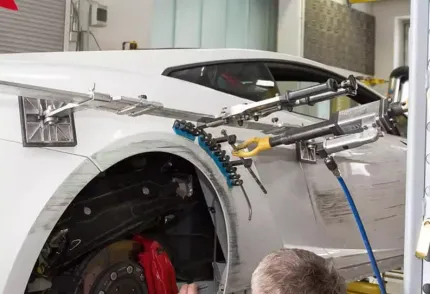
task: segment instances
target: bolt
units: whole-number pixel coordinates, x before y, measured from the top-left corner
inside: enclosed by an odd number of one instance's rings
[[[112,272],[110,275],[110,277],[112,281],[116,280],[118,276],[116,272]]]
[[[142,187],[142,193],[145,195],[149,195],[150,191],[149,188],[145,187]]]
[[[88,207],[84,207],[84,214],[86,215],[90,215],[91,213],[91,209]]]
[[[276,123],[280,120],[279,119],[278,117],[274,117],[271,119],[272,123]]]
[[[128,266],[127,269],[126,268],[128,274],[131,274],[133,272],[134,268],[132,266]]]
[[[105,292],[103,291],[99,291],[99,293],[97,294],[105,294]]]

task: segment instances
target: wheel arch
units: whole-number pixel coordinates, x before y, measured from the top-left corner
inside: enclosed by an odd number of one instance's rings
[[[44,244],[62,215],[81,190],[93,180],[100,173],[132,156],[151,152],[168,153],[183,158],[192,164],[196,171],[200,182],[205,193],[212,193],[211,197],[216,197],[220,207],[223,218],[222,220],[224,229],[225,240],[220,240],[221,244],[225,242],[227,250],[225,257],[227,262],[223,275],[224,281],[223,285],[225,290],[228,286],[230,265],[238,262],[238,251],[236,237],[236,225],[234,204],[230,200],[231,194],[223,176],[209,155],[196,144],[182,137],[163,133],[152,133],[132,136],[116,141],[95,153],[83,161],[59,186],[39,214],[20,249],[6,282],[5,291],[10,290],[14,293],[16,282],[16,277],[21,277],[22,283],[26,284],[39,254]],[[218,226],[217,233],[223,228]]]

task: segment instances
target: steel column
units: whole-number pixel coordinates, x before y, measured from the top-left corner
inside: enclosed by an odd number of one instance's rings
[[[413,294],[422,293],[421,289],[423,281],[423,268],[422,261],[415,257],[416,247],[420,228],[423,217],[425,193],[426,186],[430,185],[430,177],[425,172],[427,168],[430,168],[430,164],[426,162],[426,156],[430,151],[430,136],[427,137],[426,122],[430,121],[427,117],[427,101],[426,96],[428,85],[428,50],[429,0],[411,0],[411,27],[410,36],[411,40],[410,55],[410,78],[408,128],[407,175],[405,210],[405,228],[404,269],[404,294]],[[426,275],[430,276],[430,270]],[[426,265],[425,269],[429,269]]]

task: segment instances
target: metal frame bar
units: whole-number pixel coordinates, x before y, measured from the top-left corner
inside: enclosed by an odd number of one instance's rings
[[[423,217],[425,193],[426,184],[430,184],[430,179],[425,170],[430,167],[426,162],[426,156],[430,149],[425,147],[430,145],[430,136],[427,136],[426,129],[426,122],[430,121],[427,117],[428,116],[426,95],[428,86],[428,52],[429,46],[428,42],[429,22],[429,0],[411,0],[410,63],[410,83],[409,96],[408,133],[407,164],[405,213],[404,282],[403,289],[405,294],[413,294],[422,293],[422,286],[425,270],[429,270],[427,277],[430,273],[430,268],[427,266],[423,267],[422,261],[415,257],[416,246]],[[430,209],[428,209],[425,216],[430,213]]]
[[[406,65],[404,61],[405,61],[404,57],[405,53],[404,47],[405,43],[405,37],[404,39],[405,33],[405,23],[410,23],[410,15],[406,15],[408,16],[401,16],[395,17],[394,22],[394,38],[393,47],[394,51],[393,58],[393,68],[395,68]],[[410,43],[409,38],[408,39],[408,43]]]

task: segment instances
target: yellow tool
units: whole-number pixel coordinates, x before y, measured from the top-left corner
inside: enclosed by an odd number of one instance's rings
[[[375,78],[362,76],[358,76],[357,79],[358,80],[369,86],[374,87],[372,86],[383,84],[388,82],[387,80]]]
[[[380,0],[378,0],[349,0],[350,5],[351,4],[363,3],[376,2]]]
[[[378,285],[376,284],[371,283],[367,282],[352,282],[347,285],[347,294],[380,294],[380,291]]]
[[[240,144],[239,143],[236,147],[237,150],[232,151],[232,155],[235,156],[244,158],[245,157],[249,157],[257,155],[259,152],[271,149],[272,147],[269,141],[270,137],[262,137],[264,138],[253,137]],[[255,148],[251,151],[247,151],[241,150],[247,148],[252,144],[257,144],[256,148]]]
[[[332,136],[326,139],[324,144],[318,143],[320,145],[308,144],[302,148],[306,151],[299,151],[302,149],[297,149],[299,153],[307,154],[308,159],[315,163],[315,159],[316,154],[315,147],[320,148],[322,151],[330,153],[338,152],[346,149],[353,148],[372,142],[378,137],[377,132],[373,131],[369,133],[365,133],[359,140],[353,140],[353,142],[344,142],[345,135],[356,134],[358,129],[344,128],[339,126],[344,124],[353,125],[358,122],[361,126],[362,120],[362,112],[365,106],[359,106],[348,109],[348,115],[346,119],[344,115],[333,115],[327,120],[305,126],[289,128],[289,129],[276,136],[256,137],[251,138],[242,143],[237,145],[232,152],[232,155],[242,158],[255,156],[262,151],[268,150],[277,146],[295,144],[326,136]],[[396,117],[405,112],[405,105],[399,106],[397,102],[389,105],[389,110],[386,115],[392,117]],[[261,102],[255,109],[249,107],[246,111],[255,113],[262,110]],[[237,113],[232,116],[240,117],[245,113],[241,109],[242,113]],[[309,92],[309,88],[306,88],[305,94],[311,96],[313,92]],[[352,77],[353,88],[356,89],[357,85]],[[381,108],[380,101],[375,101],[376,106]],[[272,102],[267,105],[273,108],[274,104]],[[256,145],[251,151],[250,145]],[[387,125],[392,122],[387,120]],[[384,123],[381,127],[385,128]]]
[[[131,50],[135,50],[138,49],[138,45],[136,41],[126,41],[122,43],[122,50],[126,50],[126,45],[129,44],[129,48],[127,49]]]

